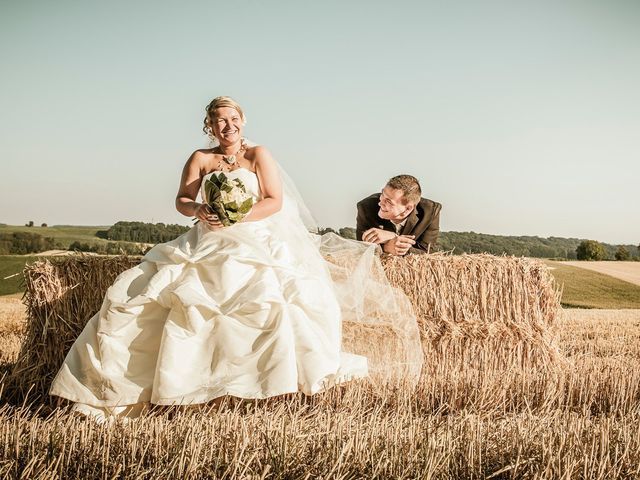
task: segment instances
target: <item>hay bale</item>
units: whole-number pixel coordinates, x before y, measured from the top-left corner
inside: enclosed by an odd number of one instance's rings
[[[429,254],[400,257],[382,256],[382,263],[386,275],[392,285],[402,289],[410,299],[419,323],[425,357],[426,372],[454,362],[466,365],[491,361],[504,365],[515,364],[537,367],[553,364],[559,357],[555,342],[555,323],[559,310],[559,293],[546,266],[542,262],[526,258],[466,255]],[[29,320],[24,343],[4,394],[14,401],[21,401],[30,389],[30,399],[39,398],[48,402],[47,391],[67,352],[87,322],[100,308],[107,289],[120,273],[139,264],[140,257],[80,255],[40,261],[25,268],[26,289],[25,300]],[[356,335],[380,336],[372,332],[360,332],[363,327],[345,322],[345,341]]]
[[[23,271],[26,285],[24,300],[27,310],[28,321],[25,338],[16,362],[7,381],[5,394],[10,401],[21,402],[29,394],[29,399],[36,400],[46,397],[50,384],[63,362],[67,352],[88,321],[100,308],[107,289],[120,273],[140,263],[140,257],[124,256],[102,256],[82,254],[38,261],[26,267]]]
[[[486,357],[486,352],[493,352],[492,360],[504,367],[510,364],[538,368],[557,363],[562,357],[556,345],[557,321],[560,310],[560,292],[545,264],[535,259],[520,257],[479,254],[454,256],[449,254],[438,253],[427,255],[411,255],[404,257],[382,256],[382,265],[391,284],[402,289],[410,299],[418,319],[425,356],[440,358],[446,355],[467,362]],[[427,361],[427,366],[435,362]]]

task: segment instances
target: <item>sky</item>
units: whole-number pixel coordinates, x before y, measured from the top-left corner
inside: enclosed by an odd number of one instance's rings
[[[355,226],[356,201],[381,189],[390,176],[406,172],[420,178],[424,196],[442,204],[441,231],[590,238],[610,243],[640,243],[640,223],[637,209],[640,163],[640,3],[634,0],[530,1],[343,1],[125,2],[0,0],[0,223],[21,225],[31,220],[38,224],[109,225],[121,220],[191,224],[191,220],[176,211],[174,202],[183,165],[192,152],[209,144],[201,129],[205,107],[214,96],[230,95],[242,105],[248,118],[244,136],[267,147],[292,177],[321,227]]]

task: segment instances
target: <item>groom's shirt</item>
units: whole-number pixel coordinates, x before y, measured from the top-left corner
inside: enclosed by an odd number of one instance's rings
[[[406,218],[399,223],[392,222],[395,229],[396,234],[399,235],[400,235],[407,221],[407,218]]]
[[[405,220],[403,225],[398,231],[395,224],[389,220],[378,217],[380,193],[375,193],[357,203],[356,238],[361,241],[364,232],[371,228],[378,228],[396,233],[400,235],[414,235],[416,242],[412,251],[428,252],[434,251],[439,233],[439,221],[440,211],[442,207],[440,203],[428,199],[422,198],[417,206]]]

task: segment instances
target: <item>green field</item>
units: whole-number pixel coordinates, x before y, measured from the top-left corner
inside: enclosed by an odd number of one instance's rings
[[[47,237],[52,237],[59,244],[61,249],[66,249],[75,241],[92,244],[97,244],[108,243],[108,241],[95,236],[99,230],[107,230],[110,226],[86,226],[58,225],[46,227],[36,226],[32,227],[8,225],[0,225],[0,233],[9,233],[20,232],[35,233]],[[21,273],[25,265],[46,257],[30,255],[0,255],[0,295],[4,295],[24,292],[23,278]],[[4,278],[15,274],[20,273],[7,279]]]
[[[0,233],[7,233],[22,232],[39,234],[43,237],[50,237],[54,238],[56,242],[60,244],[62,249],[66,249],[69,245],[75,241],[79,241],[85,243],[92,243],[96,244],[107,243],[109,241],[96,237],[96,233],[101,230],[108,230],[111,226],[86,226],[58,225],[46,227],[42,227],[36,226],[32,227],[8,225],[0,225]]]
[[[8,225],[0,225],[0,233],[7,233],[22,232],[39,234],[45,237],[53,237],[62,249],[67,249],[72,242],[79,241],[86,243],[105,243],[108,241],[95,237],[96,233],[100,230],[107,230],[110,226],[84,226],[58,225],[46,227],[36,226],[32,227]],[[32,263],[36,260],[46,258],[32,255],[0,255],[0,295],[14,294],[24,291],[23,278],[21,273],[26,263]],[[4,278],[10,276],[12,277],[7,279]],[[12,276],[17,273],[19,275]]]
[[[114,242],[96,237],[96,233],[101,230],[108,230],[111,226],[89,226],[57,225],[46,227],[35,226],[31,227],[0,224],[0,233],[7,233],[22,232],[39,234],[43,237],[52,237],[59,246],[55,247],[65,250],[75,241],[92,245],[105,245]],[[0,255],[0,295],[14,294],[24,291],[23,278],[21,273],[26,263],[32,263],[38,259],[47,258],[42,256],[26,255]]]
[[[563,307],[609,309],[640,309],[640,286],[603,274],[581,268],[550,261],[544,262],[551,267],[551,273],[559,284],[563,286],[562,303]]]
[[[12,294],[24,291],[22,271],[24,267],[27,263],[32,263],[40,259],[47,258],[28,255],[0,255],[0,295],[5,295]],[[4,279],[10,276],[12,278]]]

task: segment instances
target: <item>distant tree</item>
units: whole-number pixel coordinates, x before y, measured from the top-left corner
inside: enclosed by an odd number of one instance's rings
[[[583,240],[576,249],[576,255],[578,260],[603,260],[606,256],[606,251],[604,247],[601,243],[594,240]]]
[[[333,233],[337,234],[337,233],[333,228],[329,227],[319,227],[318,230],[319,235],[323,235],[327,233]]]
[[[41,227],[48,227],[47,223],[43,223],[42,222]]]
[[[104,231],[98,231],[96,235],[100,238],[105,238],[111,240],[145,243],[153,243],[166,242],[174,239],[189,230],[189,227],[174,224],[166,225],[162,223],[153,224],[141,222],[131,222],[119,221],[107,230],[105,235]]]
[[[615,256],[615,260],[620,261],[628,261],[630,258],[630,253],[625,247],[621,245],[616,251]]]
[[[70,251],[91,252],[100,254],[117,255],[127,254],[128,255],[138,255],[146,253],[150,247],[135,243],[123,241],[114,241],[99,243],[82,243],[78,241],[75,241],[69,245],[68,250]]]
[[[529,251],[528,256],[539,258],[548,258],[563,257],[562,252],[559,252],[555,249],[547,246],[541,245],[534,245],[529,247]]]
[[[356,239],[356,229],[352,227],[343,227],[339,229],[339,235],[343,237],[344,238],[354,240]]]
[[[35,221],[31,220],[26,224],[24,225],[28,227],[32,227],[34,226],[34,222]]]
[[[86,243],[82,243],[78,241],[74,241],[69,245],[68,250],[71,251],[94,252],[98,252],[98,247],[95,245]]]
[[[37,233],[18,232],[8,233],[2,232],[0,235],[0,254],[24,254],[41,252],[55,248],[56,244],[53,238],[49,237],[43,237]]]

